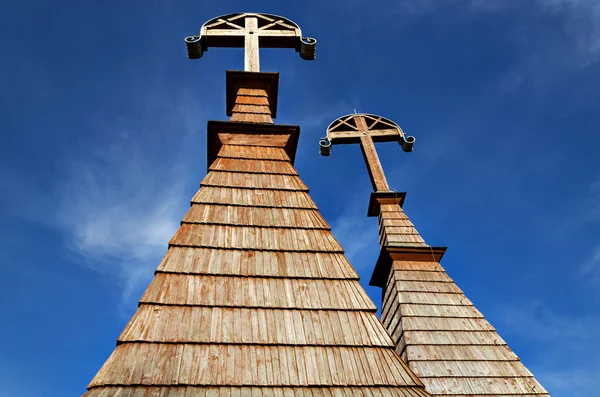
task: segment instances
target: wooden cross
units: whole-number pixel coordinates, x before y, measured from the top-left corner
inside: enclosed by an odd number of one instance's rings
[[[269,14],[247,13],[237,13],[214,18],[203,25],[200,32],[200,36],[190,36],[185,39],[188,46],[188,58],[198,58],[202,56],[203,51],[207,51],[209,47],[243,47],[245,51],[244,70],[250,72],[260,72],[259,48],[295,48],[300,54],[303,59],[311,60],[315,58],[315,51],[316,39],[302,37],[300,27],[289,19]]]
[[[322,139],[320,143],[321,147],[321,154],[325,155],[329,155],[329,149],[332,144],[344,144],[359,143],[364,157],[372,184],[375,192],[386,192],[391,191],[388,185],[374,145],[375,142],[384,142],[397,141],[401,144],[404,151],[411,151],[415,140],[414,137],[406,136],[398,125],[392,121],[377,115],[367,114],[351,114],[337,119],[331,123],[327,130],[327,137]]]

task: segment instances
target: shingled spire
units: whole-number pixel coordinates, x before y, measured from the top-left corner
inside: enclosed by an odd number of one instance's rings
[[[398,141],[407,149],[405,142],[409,140],[394,122],[374,115],[355,115],[342,116],[332,123],[327,131],[327,137],[321,140],[321,147],[339,143],[360,143],[375,192],[371,194],[368,216],[379,216],[379,225],[381,252],[373,273],[371,284],[383,288],[382,321],[397,346],[396,350],[425,385],[428,392],[435,396],[515,396],[528,397],[549,395],[499,336],[495,330],[446,273],[439,262],[445,251],[445,247],[432,247],[427,245],[402,209],[406,194],[390,191],[376,154],[367,155],[364,146],[375,147],[365,139],[370,136],[375,141]],[[367,119],[368,123],[356,122],[356,118]]]
[[[383,396],[428,397],[423,385],[395,351],[393,342],[376,316],[376,307],[359,284],[358,277],[316,206],[293,165],[300,127],[273,124],[269,118],[275,117],[278,75],[274,73],[227,72],[229,122],[208,122],[208,173],[202,182],[150,285],[142,297],[137,311],[118,339],[116,348],[89,385],[85,397],[102,397],[283,396]],[[287,19],[265,14],[235,14],[219,18],[241,26],[245,16],[258,19],[258,28],[267,24],[297,26]]]

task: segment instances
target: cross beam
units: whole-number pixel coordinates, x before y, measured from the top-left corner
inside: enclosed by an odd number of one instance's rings
[[[189,36],[185,39],[188,49],[188,57],[193,59],[200,58],[209,47],[226,47],[245,48],[244,71],[255,72],[260,72],[259,48],[294,48],[304,60],[315,60],[315,53],[316,39],[303,37],[299,26],[289,19],[270,14],[248,13],[236,13],[213,18],[202,26],[199,36]]]
[[[375,142],[384,142],[397,141],[401,144],[404,151],[411,151],[415,140],[414,137],[406,136],[399,126],[392,121],[379,116],[368,114],[351,114],[337,119],[331,123],[327,130],[327,137],[320,140],[321,152],[322,155],[329,155],[331,145],[336,144],[346,144],[359,143],[360,145],[370,178],[375,192],[384,192],[391,191],[388,185],[374,145]]]

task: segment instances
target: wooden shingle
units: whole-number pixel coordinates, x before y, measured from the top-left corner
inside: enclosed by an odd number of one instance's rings
[[[395,351],[395,345],[376,315],[376,307],[358,282],[358,277],[296,172],[283,148],[223,144],[216,159],[197,193],[153,279],[140,301],[138,309],[119,337],[117,347],[90,384],[86,397],[111,396],[133,397],[150,395],[181,396],[374,396],[428,397],[423,385]],[[418,283],[429,279],[421,277],[413,281]],[[443,277],[438,283],[447,285]]]
[[[399,353],[423,382],[427,390],[434,396],[470,396],[474,397],[511,396],[549,396],[544,389],[499,336],[491,325],[447,274],[439,263],[424,255],[425,261],[401,260],[402,248],[412,249],[420,244],[427,246],[399,205],[381,205],[379,232],[382,251],[393,247],[396,256],[389,265],[389,272],[382,299],[382,320]]]

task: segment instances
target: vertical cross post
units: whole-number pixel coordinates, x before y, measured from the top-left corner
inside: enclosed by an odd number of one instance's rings
[[[325,155],[329,155],[329,149],[332,144],[342,144],[359,143],[367,168],[373,188],[375,192],[388,192],[390,191],[379,159],[375,147],[375,142],[397,141],[402,145],[403,150],[411,152],[414,141],[414,137],[406,137],[398,125],[392,121],[379,116],[368,114],[354,114],[341,117],[331,123],[327,130],[327,138],[322,139],[320,143],[322,148],[321,153]]]
[[[365,120],[363,116],[359,116],[355,118],[357,127],[359,128],[360,134],[360,145],[363,156],[366,163],[373,187],[374,191],[390,191],[379,159],[375,147],[373,140],[368,132],[369,131]]]
[[[244,70],[250,72],[260,72],[259,51],[259,44],[258,23],[257,17],[245,17],[245,26],[244,47],[245,51]]]

